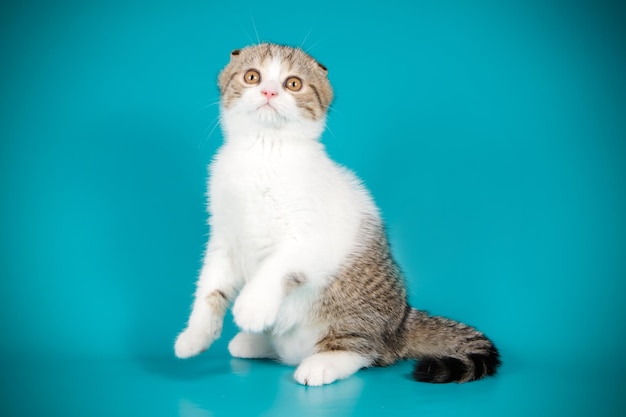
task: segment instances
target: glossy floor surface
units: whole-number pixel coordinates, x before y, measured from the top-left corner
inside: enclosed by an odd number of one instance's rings
[[[292,368],[269,362],[234,359],[214,353],[182,363],[172,358],[137,358],[133,359],[91,358],[67,359],[38,357],[34,358],[4,359],[1,363],[5,383],[2,394],[4,416],[178,416],[182,417],[235,416],[413,416],[417,415],[438,416],[474,415],[479,416],[619,416],[625,405],[623,394],[626,387],[622,375],[599,360],[576,364],[529,362],[510,357],[498,377],[468,384],[420,384],[410,379],[412,363],[402,362],[391,367],[364,370],[349,378],[324,387],[303,387],[292,381]]]
[[[626,6],[623,1],[500,0],[264,1],[25,0],[0,2],[0,417],[343,416],[626,416],[626,302]],[[208,231],[205,209],[206,167],[223,139],[219,126],[217,77],[232,51],[260,40],[302,46],[327,67],[335,95],[322,141],[333,159],[355,171],[371,191],[385,218],[394,255],[406,275],[410,303],[415,307],[474,325],[496,342],[505,363],[497,377],[463,385],[430,385],[410,381],[411,362],[383,369],[369,369],[327,387],[306,388],[291,380],[292,368],[273,363],[230,359],[225,345],[236,332],[228,316],[223,337],[204,355],[183,362],[173,356],[173,340],[185,325]]]

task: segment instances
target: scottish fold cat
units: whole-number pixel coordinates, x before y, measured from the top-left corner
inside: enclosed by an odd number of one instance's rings
[[[221,333],[225,312],[231,304],[235,322],[241,331],[229,342],[229,353],[238,358],[271,358],[297,366],[294,377],[299,384],[319,386],[347,377],[364,367],[388,365],[405,358],[418,359],[414,374],[416,380],[430,382],[466,382],[494,374],[500,362],[498,351],[490,340],[474,328],[446,318],[433,316],[409,306],[403,277],[391,253],[379,211],[367,189],[353,173],[330,159],[319,139],[325,127],[326,116],[333,97],[327,69],[301,49],[271,44],[260,44],[233,51],[229,62],[218,77],[221,99],[221,123],[225,140],[210,166],[208,201],[210,235],[187,328],[176,339],[175,354],[181,359],[204,352]]]

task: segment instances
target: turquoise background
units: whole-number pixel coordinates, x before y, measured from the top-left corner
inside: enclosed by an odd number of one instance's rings
[[[626,15],[622,1],[514,1],[257,2],[67,1],[49,2],[23,1],[0,5],[0,343],[0,413],[4,416],[284,416],[350,415],[613,416],[626,414],[624,373],[626,268]],[[232,360],[225,345],[235,330],[228,316],[223,338],[202,356],[184,362],[173,358],[173,339],[185,323],[206,236],[204,205],[206,166],[219,144],[217,73],[226,64],[230,50],[256,42],[262,40],[302,46],[328,67],[336,98],[323,139],[331,155],[363,177],[383,211],[397,257],[406,273],[413,305],[476,325],[496,341],[505,362],[498,377],[464,385],[426,385],[409,380],[412,362],[363,371],[348,380],[318,389],[297,386],[291,379],[292,368],[270,362]]]

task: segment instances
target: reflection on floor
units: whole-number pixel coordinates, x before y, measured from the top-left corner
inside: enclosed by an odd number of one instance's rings
[[[624,404],[618,397],[625,385],[617,372],[581,376],[579,371],[571,367],[530,364],[510,358],[505,364],[500,375],[470,384],[423,384],[409,379],[413,362],[403,362],[391,367],[363,370],[346,380],[318,388],[300,386],[292,380],[293,368],[268,361],[252,361],[228,358],[220,354],[207,354],[184,362],[171,357],[147,358],[50,358],[37,357],[3,358],[2,416],[153,416],[209,417],[254,416],[347,416],[352,415],[435,416],[537,416],[618,415]]]

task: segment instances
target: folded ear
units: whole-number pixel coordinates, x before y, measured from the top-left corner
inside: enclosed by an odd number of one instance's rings
[[[317,61],[318,66],[322,71],[324,75],[327,75],[328,73],[328,69],[322,64],[318,62]]]
[[[236,49],[231,51],[231,59],[232,59],[240,55],[240,49]]]

